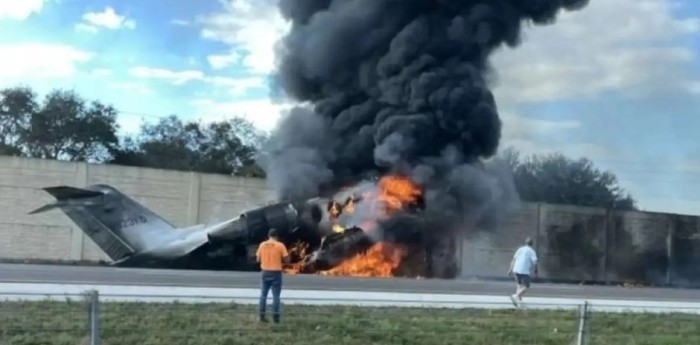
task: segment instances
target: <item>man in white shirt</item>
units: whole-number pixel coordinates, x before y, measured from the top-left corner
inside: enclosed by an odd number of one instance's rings
[[[510,299],[517,308],[522,301],[522,297],[526,290],[529,289],[532,276],[537,274],[537,255],[533,247],[533,242],[532,238],[527,238],[524,245],[517,249],[511,262],[508,274],[510,276],[514,273],[516,277],[517,285],[516,293],[510,296]]]

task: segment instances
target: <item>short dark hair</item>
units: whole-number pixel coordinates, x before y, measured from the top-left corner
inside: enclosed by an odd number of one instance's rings
[[[268,236],[271,237],[278,237],[279,235],[279,231],[277,229],[273,228],[271,228],[268,232]]]
[[[532,246],[534,242],[534,241],[531,237],[527,237],[525,241],[526,244],[530,246]]]

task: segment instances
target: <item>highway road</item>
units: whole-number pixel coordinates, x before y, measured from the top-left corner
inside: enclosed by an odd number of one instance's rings
[[[119,268],[113,267],[89,267],[50,265],[0,264],[0,283],[26,283],[81,284],[150,286],[201,288],[222,288],[253,289],[259,287],[259,277],[257,273],[243,272],[197,271]],[[306,275],[304,276],[285,276],[285,289],[292,290],[354,291],[379,292],[400,292],[404,293],[503,296],[513,293],[514,283],[472,280],[441,280],[419,279],[334,277]],[[583,298],[613,300],[637,300],[679,302],[685,301],[692,302],[700,301],[700,290],[661,288],[634,288],[553,284],[534,284],[528,295],[532,297],[559,298]]]

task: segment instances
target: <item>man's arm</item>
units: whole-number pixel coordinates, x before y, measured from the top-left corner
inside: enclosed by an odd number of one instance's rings
[[[534,275],[535,277],[538,273],[538,260],[536,252],[533,251],[532,254],[532,261],[533,265]]]
[[[260,255],[261,249],[259,245],[256,251],[256,262],[260,263]]]
[[[517,249],[513,255],[509,268],[508,272],[508,276],[512,276],[514,272],[513,272],[516,259],[520,255],[521,249]]]

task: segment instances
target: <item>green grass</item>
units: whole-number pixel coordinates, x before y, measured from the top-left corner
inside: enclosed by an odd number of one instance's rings
[[[103,345],[251,344],[274,345],[416,344],[429,345],[468,344],[473,345],[523,345],[527,344],[558,345],[570,345],[575,343],[578,321],[577,313],[572,311],[485,310],[475,309],[371,308],[335,306],[300,306],[288,305],[283,308],[283,324],[258,324],[254,306],[230,304],[176,304],[102,303],[101,308]],[[0,302],[0,345],[38,345],[42,344],[63,345],[87,344],[88,325],[87,306],[83,301],[68,302]],[[700,344],[700,317],[687,315],[653,315],[592,313],[590,321],[591,336],[589,344],[640,345]]]

